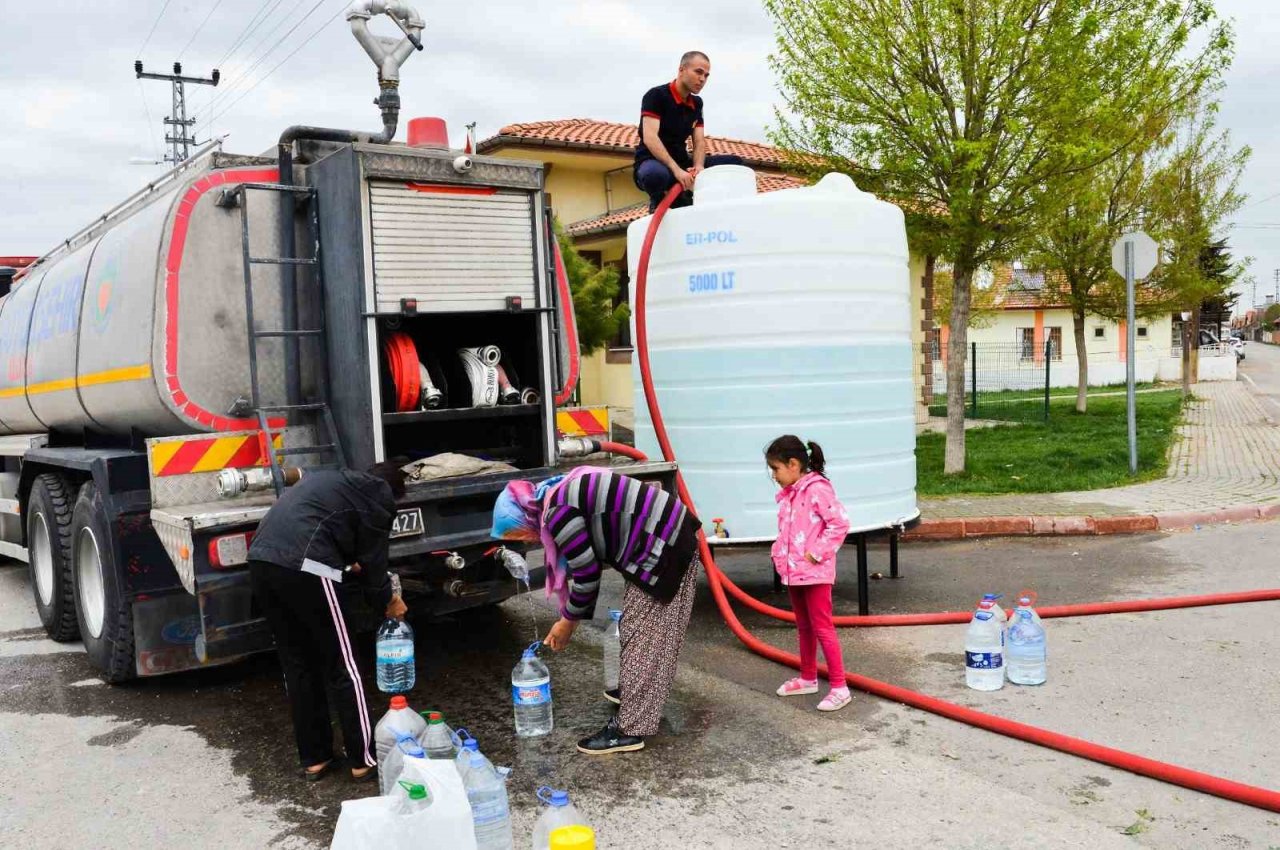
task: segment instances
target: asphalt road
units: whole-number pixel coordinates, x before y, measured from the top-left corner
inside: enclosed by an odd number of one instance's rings
[[[1245,350],[1246,358],[1238,364],[1238,375],[1249,385],[1251,390],[1259,397],[1265,411],[1272,420],[1280,423],[1280,347],[1257,342],[1246,343]]]
[[[575,754],[572,741],[604,724],[610,709],[600,698],[599,623],[580,629],[570,650],[552,659],[557,729],[548,739],[516,743],[506,682],[521,649],[552,620],[539,596],[418,628],[419,684],[410,697],[415,708],[439,708],[473,732],[496,763],[509,764],[518,849],[528,846],[538,785],[565,787],[599,832],[601,848],[986,847],[996,843],[1027,847],[1267,848],[1280,846],[1280,816],[1199,794],[971,728],[860,693],[845,711],[827,716],[812,710],[819,697],[779,700],[772,690],[791,673],[744,651],[723,625],[703,584],[663,732],[640,754],[592,759]],[[0,847],[133,849],[141,844],[219,848],[326,848],[341,800],[370,793],[336,775],[312,786],[299,781],[278,667],[268,655],[218,669],[113,687],[99,683],[79,648],[45,641],[32,609],[25,566],[6,562],[0,572]],[[1280,789],[1276,739],[1280,683],[1268,661],[1280,636],[1280,602],[1239,606],[1049,621],[1050,679],[1045,686],[979,694],[963,687],[962,626],[843,631],[842,640],[849,669],[1002,715],[1247,783]],[[1273,587],[1280,524],[1251,524],[1170,535],[917,544],[903,548],[903,579],[870,584],[875,612],[965,609],[981,592],[1035,588],[1045,604]],[[749,591],[774,601],[763,555],[749,552],[725,560]],[[791,649],[791,629],[751,615],[745,622],[768,642]],[[837,591],[842,611],[856,611],[850,552]],[[612,581],[598,615],[620,595],[620,582]],[[373,704],[386,703],[369,682]],[[873,549],[882,570],[886,553]]]

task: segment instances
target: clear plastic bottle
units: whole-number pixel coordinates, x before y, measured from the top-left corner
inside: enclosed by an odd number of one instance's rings
[[[1035,623],[1043,627],[1043,624],[1040,615],[1035,611],[1034,604],[1036,600],[1035,595],[1030,592],[1025,592],[1019,595],[1018,602],[1018,606],[1015,610],[1027,609],[1030,613]]]
[[[516,733],[518,737],[535,737],[549,734],[553,729],[553,705],[549,670],[537,655],[537,651],[541,646],[540,642],[536,642],[522,652],[522,657],[513,670],[511,679]]]
[[[478,741],[474,738],[469,737],[461,741],[454,763],[459,775],[463,778],[464,782],[471,765],[471,754],[477,754],[488,763],[487,759],[479,750]]]
[[[398,736],[396,745],[390,749],[385,759],[380,759],[378,766],[380,793],[385,796],[392,793],[404,769],[404,760],[411,758],[426,759],[426,753],[418,744],[415,738],[409,734],[403,733]]]
[[[998,599],[1003,597],[1001,594],[993,594],[989,593],[983,595],[982,602],[990,601],[991,605],[990,609],[996,622],[1001,627],[1002,647],[1004,644],[1005,632],[1008,622],[1008,614],[998,603]]]
[[[620,623],[622,616],[622,610],[610,609],[609,614],[610,621],[604,636],[603,651],[604,688],[607,692],[619,688],[620,654]]]
[[[441,712],[422,712],[427,722],[426,727],[419,738],[419,742],[430,759],[452,759],[457,755],[452,740],[452,732],[446,724]]]
[[[508,800],[505,781],[478,751],[470,751],[467,771],[463,776],[463,782],[472,811],[477,850],[513,850],[513,839]]]
[[[425,729],[426,724],[422,717],[410,709],[406,698],[402,695],[396,695],[390,700],[389,711],[375,724],[374,739],[377,760],[380,766],[384,763],[401,734],[408,734],[417,740]]]
[[[409,782],[401,779],[397,784],[398,788],[394,795],[397,801],[396,813],[403,815],[413,814],[431,805],[433,801],[428,790],[423,785]]]
[[[1014,619],[1009,628],[1007,652],[1008,656],[1008,679],[1011,683],[1021,685],[1041,685],[1047,680],[1047,645],[1045,628],[1034,619],[1034,613],[1028,604],[1025,608],[1021,604],[1014,614]]]
[[[376,640],[376,662],[377,684],[380,691],[393,694],[406,693],[414,687],[416,678],[413,629],[403,620],[387,618],[378,630]]]
[[[990,610],[982,609],[975,613],[966,633],[965,642],[966,670],[966,685],[974,690],[993,691],[1004,687],[1004,664],[999,629]]]
[[[587,825],[576,807],[572,804],[566,791],[555,790],[543,785],[537,792],[538,799],[544,803],[545,807],[535,825],[532,843],[532,850],[550,850],[550,837],[552,832],[561,827],[576,825]]]

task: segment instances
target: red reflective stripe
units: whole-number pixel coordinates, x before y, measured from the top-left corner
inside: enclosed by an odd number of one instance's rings
[[[179,203],[174,219],[171,239],[165,265],[165,347],[164,376],[173,404],[192,420],[217,430],[242,430],[256,428],[258,424],[255,419],[231,419],[211,413],[190,400],[180,389],[178,375],[179,277],[190,221],[190,215],[201,196],[211,189],[229,182],[277,182],[278,169],[246,169],[218,172],[206,175],[189,188]]]
[[[186,441],[160,472],[164,475],[172,475],[188,473],[195,467],[215,443],[215,439]]]
[[[263,462],[264,458],[257,436],[245,438],[243,443],[240,447],[224,464],[224,468],[237,468],[257,465]]]
[[[488,196],[493,195],[498,191],[496,187],[466,186],[460,186],[436,184],[426,184],[406,182],[406,187],[414,191],[433,194]]]
[[[642,111],[642,117],[650,117],[655,118],[660,120],[661,116],[659,114],[649,111]]]

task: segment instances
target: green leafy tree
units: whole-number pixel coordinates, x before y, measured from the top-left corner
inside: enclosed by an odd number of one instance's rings
[[[1239,188],[1240,179],[1252,152],[1248,147],[1235,148],[1228,131],[1219,129],[1216,123],[1217,103],[1201,98],[1179,123],[1174,141],[1153,179],[1147,218],[1147,230],[1166,250],[1155,280],[1175,310],[1190,314],[1190,329],[1199,329],[1201,308],[1207,300],[1227,297],[1235,281],[1243,274],[1245,263],[1232,263],[1218,237],[1230,217],[1242,207],[1247,197]],[[1187,395],[1198,365],[1198,333],[1183,334],[1183,392]]]
[[[557,219],[554,226],[564,262],[574,306],[580,352],[584,355],[591,354],[616,337],[629,320],[629,308],[625,303],[614,305],[620,290],[618,270],[608,266],[601,268],[580,255]]]
[[[838,169],[905,209],[914,250],[949,260],[953,270],[947,378],[948,414],[945,472],[964,471],[964,377],[973,274],[980,266],[1024,251],[1034,223],[1058,203],[1060,178],[1096,167],[1128,148],[1140,131],[1131,128],[1133,116],[1154,113],[1151,101],[1183,87],[1172,82],[1185,76],[1215,72],[1230,52],[1230,32],[1217,21],[1209,0],[763,0],[777,30],[777,50],[772,60],[785,101],[772,136],[780,146],[819,157],[793,157],[798,170]],[[1209,45],[1194,58],[1182,58],[1193,35]]]

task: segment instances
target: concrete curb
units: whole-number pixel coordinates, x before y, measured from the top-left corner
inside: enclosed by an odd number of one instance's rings
[[[1203,511],[1178,511],[1149,514],[1114,516],[1009,516],[925,519],[902,536],[904,541],[934,541],[1007,536],[1090,536],[1183,530],[1199,526],[1280,518],[1280,504],[1242,505]]]

